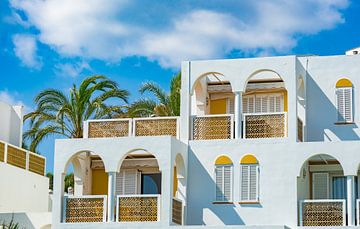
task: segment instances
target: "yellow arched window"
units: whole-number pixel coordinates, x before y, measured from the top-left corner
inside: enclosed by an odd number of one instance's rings
[[[240,161],[240,180],[241,178],[240,185],[241,183],[240,188],[241,188],[240,193],[240,198],[241,202],[258,202],[259,200],[259,165],[258,161],[255,156],[249,154],[242,157]]]
[[[215,195],[215,201],[218,202],[231,202],[232,200],[232,192],[233,186],[232,182],[233,178],[233,165],[232,161],[229,157],[222,155],[224,156],[219,156],[215,161],[215,182],[216,186]]]
[[[352,83],[349,79],[343,78],[339,80],[338,80],[336,84],[336,96],[337,112],[338,122],[345,122],[345,123],[349,122],[353,122],[353,100],[352,102],[353,96],[353,85]]]

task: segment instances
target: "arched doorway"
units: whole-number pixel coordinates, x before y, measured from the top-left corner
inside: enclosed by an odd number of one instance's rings
[[[173,188],[172,209],[172,222],[180,225],[184,224],[184,214],[186,207],[186,171],[185,164],[183,158],[180,153],[176,155],[174,166],[173,169]]]
[[[107,180],[108,178],[103,161],[100,156],[93,153],[84,151],[74,154],[68,161],[65,167],[63,175],[63,195],[64,199],[63,204],[63,211],[62,222],[69,223],[100,222],[106,222],[106,212],[108,188],[108,184]]]
[[[287,133],[286,126],[287,119],[286,117],[288,105],[287,92],[284,81],[279,74],[271,70],[259,70],[252,74],[248,79],[242,97],[243,127],[243,138],[277,138],[286,137]]]
[[[159,221],[160,205],[160,199],[162,191],[162,182],[161,171],[159,167],[158,162],[155,156],[146,150],[134,150],[126,155],[122,161],[116,176],[116,184],[115,193],[117,202],[116,203],[117,210],[116,221],[121,222]]]
[[[191,113],[193,117],[192,139],[198,140],[207,139],[226,139],[233,138],[233,125],[234,103],[234,95],[231,84],[222,73],[215,72],[209,72],[201,75],[195,82],[191,90]]]
[[[297,179],[297,198],[299,202],[299,226],[341,226],[346,225],[346,207],[347,185],[346,178],[342,166],[336,158],[326,154],[319,154],[313,156],[306,160],[301,168],[300,175]]]

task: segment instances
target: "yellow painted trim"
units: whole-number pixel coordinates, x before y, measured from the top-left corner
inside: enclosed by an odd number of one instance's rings
[[[232,160],[228,157],[226,156],[220,156],[216,159],[215,164],[216,165],[229,165],[233,164]]]
[[[342,87],[352,87],[353,85],[352,83],[349,79],[343,78],[339,80],[338,80],[336,84],[336,86],[337,88]]]
[[[210,100],[210,114],[226,114],[227,108],[227,100],[226,98],[224,99]]]
[[[92,195],[107,195],[108,193],[108,175],[105,171],[104,169],[96,169],[92,170]]]
[[[245,155],[240,161],[240,164],[258,164],[258,161],[255,156],[248,154],[249,155]]]
[[[177,169],[175,165],[174,168],[174,172],[173,170],[174,174],[173,179],[174,179],[173,184],[173,197],[176,197],[176,193],[178,188],[178,182],[177,173]]]
[[[284,105],[284,112],[287,112],[288,110],[288,94],[287,90],[284,90],[283,92],[284,96],[283,94],[284,98],[284,101],[283,99]]]

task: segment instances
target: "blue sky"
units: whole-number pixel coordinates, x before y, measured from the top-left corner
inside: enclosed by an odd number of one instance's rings
[[[23,104],[27,112],[34,108],[33,98],[40,91],[46,88],[56,88],[66,92],[73,83],[78,83],[88,75],[103,74],[118,82],[120,87],[131,91],[131,102],[139,97],[137,90],[143,81],[152,80],[167,88],[170,79],[180,68],[180,61],[185,60],[220,58],[236,58],[262,56],[304,54],[335,55],[342,54],[346,50],[360,45],[360,2],[353,0],[306,0],[302,1],[284,0],[241,0],[209,0],[205,1],[169,0],[165,1],[157,0],[150,1],[132,0],[8,0],[2,0],[0,6],[0,100],[13,104]],[[47,170],[52,171],[53,159],[54,138],[49,138],[41,144],[39,151],[48,158]]]

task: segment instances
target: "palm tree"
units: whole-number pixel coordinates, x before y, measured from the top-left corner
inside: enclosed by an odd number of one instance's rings
[[[35,98],[36,110],[24,116],[24,120],[30,120],[30,129],[24,133],[24,140],[30,140],[29,150],[34,151],[42,140],[51,135],[60,135],[69,138],[82,138],[83,134],[83,121],[90,119],[110,118],[121,113],[124,106],[120,106],[108,105],[106,102],[111,99],[119,99],[123,102],[127,103],[129,92],[126,90],[119,89],[116,82],[110,80],[104,76],[98,75],[86,78],[82,81],[79,88],[74,84],[68,96],[61,91],[56,89],[47,89],[39,93]]]
[[[142,85],[138,91],[142,94],[148,92],[152,94],[152,96],[156,98],[156,100],[149,98],[145,98],[138,100],[131,104],[128,110],[128,115],[131,117],[161,116],[180,116],[180,100],[181,78],[181,74],[179,73],[173,77],[170,84],[170,93],[166,93],[159,85],[153,82],[147,82]]]

